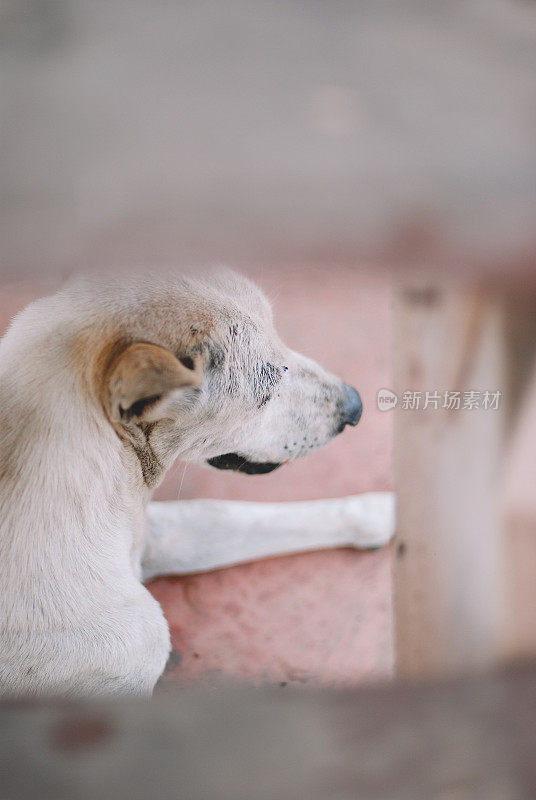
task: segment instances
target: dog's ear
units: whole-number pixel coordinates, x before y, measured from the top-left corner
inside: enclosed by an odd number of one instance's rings
[[[109,416],[113,424],[125,424],[131,422],[154,422],[165,417],[167,409],[179,390],[198,387],[202,377],[201,361],[196,363],[191,359],[186,359],[183,364],[171,351],[158,345],[147,343],[134,343],[127,347],[111,365],[105,383],[104,401]]]

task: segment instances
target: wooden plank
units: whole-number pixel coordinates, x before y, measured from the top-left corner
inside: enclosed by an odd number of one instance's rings
[[[534,756],[536,749],[536,672],[527,671],[508,676],[488,677],[436,686],[394,687],[337,693],[290,690],[235,690],[157,695],[151,703],[130,701],[8,705],[0,706],[0,725],[4,735],[0,741],[0,797],[21,800],[102,800],[145,800],[150,797],[166,800],[327,800],[528,800],[536,795]]]
[[[503,548],[505,591],[504,625],[503,629],[504,657],[509,660],[536,657],[536,494],[535,490],[536,472],[536,366],[533,361],[536,348],[536,336],[532,335],[532,369],[526,373],[532,376],[506,455],[501,477],[502,485],[501,521],[503,532]],[[532,318],[534,322],[536,317],[533,312]]]
[[[226,261],[232,264],[357,263],[360,259],[447,264],[450,270],[477,267],[487,272],[531,273],[536,224],[536,155],[533,118],[536,90],[536,6],[532,3],[405,0],[317,3],[290,3],[244,0],[199,2],[64,0],[60,3],[32,2],[3,4],[0,54],[2,142],[0,229],[3,268],[14,272],[70,269],[73,264],[99,265]]]
[[[395,439],[395,478],[399,501],[398,539],[395,568],[395,614],[397,665],[400,676],[427,677],[483,668],[499,660],[502,605],[501,539],[497,505],[499,466],[501,462],[506,419],[504,321],[502,300],[472,288],[452,286],[448,283],[416,278],[401,285],[395,305],[395,389],[400,399],[396,412]],[[485,392],[501,391],[498,411],[490,408],[464,408],[464,393],[477,392],[482,406]],[[420,409],[403,408],[404,392],[421,392]],[[460,392],[461,408],[450,410],[444,407],[444,392]],[[423,409],[426,392],[439,392],[440,402]]]

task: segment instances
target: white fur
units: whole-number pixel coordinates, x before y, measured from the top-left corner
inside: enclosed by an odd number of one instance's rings
[[[156,575],[193,573],[210,570],[271,556],[336,547],[376,548],[384,545],[392,538],[395,524],[394,495],[388,492],[376,492],[337,499],[284,503],[265,503],[207,500],[195,500],[176,502],[151,502],[147,506],[148,529],[142,563],[143,580],[148,580]]]
[[[203,501],[167,504],[149,503],[147,528],[145,512],[150,491],[133,448],[113,428],[91,386],[89,374],[78,368],[82,344],[82,363],[91,364],[104,321],[116,322],[135,339],[173,348],[176,324],[182,348],[193,319],[210,319],[210,341],[226,355],[224,364],[212,369],[204,349],[205,377],[198,391],[178,392],[162,406],[164,415],[150,431],[160,481],[167,467],[177,458],[199,461],[236,450],[254,461],[284,461],[325,443],[331,437],[340,382],[312,362],[286,349],[274,333],[267,303],[250,282],[228,273],[210,281],[132,278],[126,286],[120,279],[105,286],[81,283],[30,306],[17,318],[0,344],[0,689],[3,695],[149,695],[166,664],[170,646],[168,628],[160,606],[140,581],[157,574],[196,571],[283,552],[344,545],[375,547],[388,541],[394,530],[392,499],[389,495],[369,495],[337,501],[273,505]],[[243,377],[259,359],[289,366],[272,400],[259,407]],[[230,395],[229,381],[237,382]]]

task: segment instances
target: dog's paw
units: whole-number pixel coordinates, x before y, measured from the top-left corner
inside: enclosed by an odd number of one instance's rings
[[[396,503],[395,494],[391,492],[373,492],[344,498],[344,521],[351,534],[352,545],[357,548],[364,549],[376,549],[385,545],[394,537],[396,529]]]

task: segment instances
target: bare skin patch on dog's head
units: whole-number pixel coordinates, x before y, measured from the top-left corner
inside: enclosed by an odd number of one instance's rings
[[[254,394],[257,401],[258,408],[262,408],[272,397],[273,390],[281,380],[284,373],[285,369],[269,362],[261,363],[255,365],[252,371],[251,380]]]

